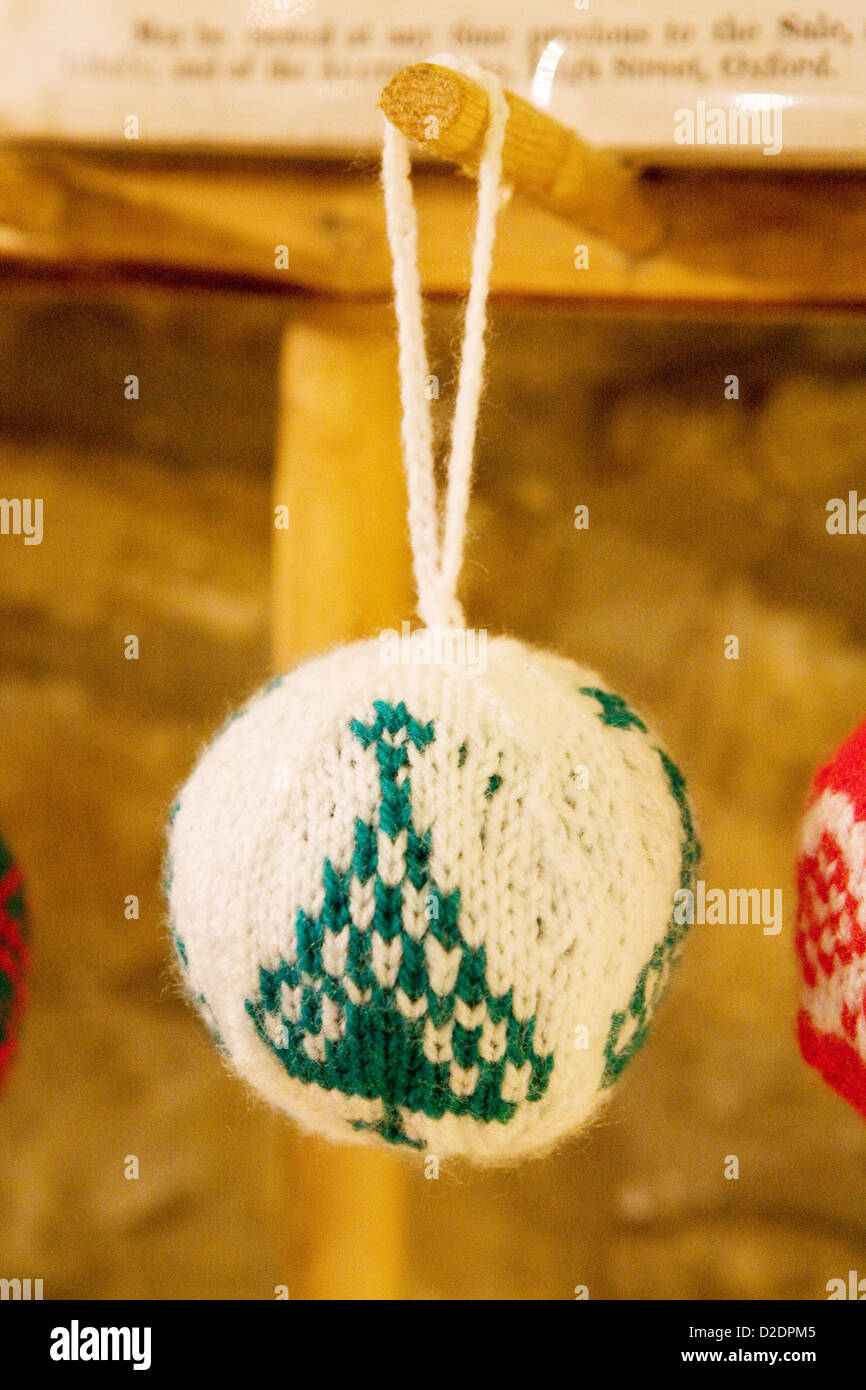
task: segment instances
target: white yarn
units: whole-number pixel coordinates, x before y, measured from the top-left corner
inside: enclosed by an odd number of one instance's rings
[[[411,188],[411,162],[408,143],[398,128],[385,121],[382,166],[388,236],[392,255],[401,384],[403,450],[409,496],[409,520],[418,595],[418,613],[429,628],[462,627],[463,620],[456,593],[462,559],[477,419],[483,376],[486,309],[496,223],[501,196],[502,153],[509,108],[501,83],[494,75],[469,62],[459,62],[445,54],[433,60],[462,68],[487,90],[490,111],[478,176],[477,216],[457,392],[452,424],[443,525],[440,529],[436,497],[432,418],[425,388],[429,370],[424,337],[416,213]]]
[[[810,895],[809,910],[824,921],[824,929],[817,941],[803,931],[803,951],[814,972],[814,983],[803,982],[802,1008],[822,1035],[847,1039],[841,1020],[846,1013],[856,1021],[854,1035],[850,1040],[861,1058],[866,1059],[866,1017],[862,1008],[866,990],[866,958],[855,939],[866,916],[866,822],[857,819],[854,804],[847,792],[825,788],[804,813],[799,835],[799,859],[817,860],[820,868],[819,885],[807,879],[806,893]],[[817,887],[826,892],[825,883],[832,878],[836,856],[840,856],[847,875],[847,891],[858,906],[859,920],[843,910],[844,896],[834,885],[825,902]],[[820,963],[819,956],[833,963],[829,976]],[[828,837],[834,852],[824,849]]]
[[[685,825],[659,750],[642,726],[630,725],[594,673],[501,636],[490,640],[484,674],[458,665],[383,665],[379,641],[358,642],[306,663],[256,698],[220,735],[197,766],[182,793],[170,839],[170,905],[190,987],[236,1070],[270,1101],[313,1130],[348,1143],[388,1137],[376,1059],[386,1037],[392,1038],[391,1072],[438,1064],[452,1105],[441,1117],[398,1100],[390,1109],[401,1143],[491,1164],[542,1151],[588,1120],[603,1102],[620,1066],[640,1044],[679,947],[668,940],[675,892],[683,883]],[[382,745],[407,746],[408,762],[393,779],[409,793],[412,830],[387,831],[377,746],[362,746],[351,721],[371,727],[378,701],[400,707],[434,736],[419,750],[402,727]],[[540,1094],[531,1096],[533,1064],[503,1055],[520,1027],[533,1029],[533,1054],[551,1068]],[[470,1109],[483,1089],[482,1067],[501,1067],[497,1100],[514,1111],[506,1118],[477,1118]],[[368,1030],[357,1050],[369,1095],[331,1084],[351,1049],[347,1030]],[[459,892],[458,935],[443,943],[429,905]],[[354,869],[359,824],[370,827],[378,868],[365,878]],[[460,976],[463,955],[484,948],[485,968],[479,999]],[[428,879],[420,888],[411,882],[414,835],[429,835]],[[405,989],[400,967],[415,949],[424,967],[419,992]],[[282,964],[296,972],[262,1009],[263,985]],[[328,883],[343,883],[343,915],[327,926]],[[365,988],[350,952],[366,950],[378,999]],[[303,955],[303,922],[315,923],[322,959]],[[389,884],[401,901],[398,933],[382,914]],[[478,1029],[470,1058],[457,1056],[462,1029]],[[605,699],[622,725],[605,723]],[[495,1002],[510,994],[510,1006],[499,1016]]]

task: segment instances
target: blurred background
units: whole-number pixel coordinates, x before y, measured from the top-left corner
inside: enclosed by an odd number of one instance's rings
[[[798,989],[792,939],[794,833],[811,772],[865,713],[866,619],[862,537],[827,535],[826,502],[866,483],[866,338],[856,316],[638,315],[497,304],[464,582],[468,623],[508,631],[595,667],[650,715],[688,777],[699,817],[708,886],[782,888],[786,922],[776,937],[755,926],[697,926],[649,1044],[629,1069],[599,1123],[549,1158],[486,1174],[447,1164],[437,1182],[411,1171],[405,1298],[569,1299],[584,1284],[592,1298],[825,1298],[828,1280],[866,1272],[866,1140],[861,1119],[800,1062],[792,1029]],[[166,811],[199,746],[269,671],[270,557],[278,350],[288,321],[305,303],[236,290],[27,282],[10,279],[0,296],[0,492],[44,498],[44,543],[29,548],[4,536],[0,555],[0,826],[26,867],[36,956],[21,1054],[0,1107],[0,1274],[43,1278],[46,1298],[271,1298],[276,1284],[294,1285],[308,1253],[299,1217],[305,1175],[293,1161],[293,1129],[230,1077],[171,976],[159,879]],[[453,305],[438,304],[431,320],[448,411]],[[147,387],[129,403],[119,383],[133,370]],[[140,660],[123,659],[126,635],[139,636]],[[574,529],[574,507],[589,506],[589,530]],[[124,918],[127,895],[140,897],[140,920]],[[724,659],[727,636],[739,637],[739,660]],[[138,1156],[139,1179],[124,1178],[126,1156]],[[724,398],[728,375],[738,375],[739,400]]]

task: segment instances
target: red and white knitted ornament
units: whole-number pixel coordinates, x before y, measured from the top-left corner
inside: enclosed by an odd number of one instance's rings
[[[17,1051],[21,1018],[25,1000],[25,981],[29,963],[28,928],[23,892],[21,868],[8,848],[0,837],[0,1091],[3,1087],[7,1071]]]
[[[799,1043],[804,1059],[821,1073],[825,1080],[866,1118],[866,720],[847,739],[814,779],[800,829],[797,871],[798,905],[796,944],[804,980],[802,1002],[797,1021]]]
[[[394,631],[336,650],[276,679],[232,719],[199,761],[173,810],[168,859],[168,889],[173,939],[189,990],[230,1062],[261,1094],[310,1128],[334,1140],[395,1145],[491,1164],[543,1151],[590,1119],[645,1039],[686,933],[674,914],[675,894],[691,885],[699,852],[682,777],[639,715],[591,671],[511,639],[467,632],[457,596],[482,369],[486,302],[508,106],[499,82],[476,72],[489,92],[491,115],[479,177],[477,226],[444,502],[437,497],[408,146],[389,126],[383,164],[389,235],[394,261],[410,530],[422,626],[404,644]]]

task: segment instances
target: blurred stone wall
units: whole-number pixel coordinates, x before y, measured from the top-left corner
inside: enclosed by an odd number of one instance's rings
[[[570,1298],[581,1283],[596,1297],[825,1298],[827,1280],[866,1269],[866,1133],[860,1120],[799,1061],[792,1030],[798,988],[791,941],[793,833],[811,771],[866,711],[866,537],[827,535],[826,500],[866,486],[866,340],[858,319],[755,323],[611,317],[499,308],[495,314],[465,581],[468,620],[554,647],[599,671],[650,715],[690,781],[706,851],[703,876],[711,886],[782,888],[786,922],[776,937],[755,926],[697,927],[652,1037],[597,1125],[547,1159],[487,1175],[447,1168],[436,1183],[412,1176],[408,1298]],[[26,864],[36,936],[36,962],[22,1056],[0,1106],[0,1275],[44,1278],[46,1297],[271,1297],[302,1259],[286,1126],[230,1077],[174,985],[168,965],[159,884],[165,810],[201,742],[268,672],[268,554],[277,357],[287,306],[251,296],[90,289],[11,291],[0,297],[0,492],[45,498],[45,541],[32,548],[2,537],[0,563],[0,824]],[[444,417],[451,403],[450,309],[433,313]],[[139,635],[141,659],[123,660],[123,637]],[[123,399],[126,374],[140,376],[140,400]],[[140,921],[124,919],[124,898],[140,896]],[[589,529],[574,529],[575,506],[589,507]],[[123,1178],[129,1154],[140,1160],[138,1181]],[[725,399],[725,377],[738,376],[739,399]],[[728,636],[739,637],[739,660],[724,659]],[[740,1178],[724,1178],[727,1156],[738,1156]]]

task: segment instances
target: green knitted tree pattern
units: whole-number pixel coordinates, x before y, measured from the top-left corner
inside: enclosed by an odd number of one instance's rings
[[[613,1013],[604,1050],[605,1064],[601,1085],[607,1087],[613,1085],[631,1059],[646,1041],[655,1012],[666,992],[672,970],[689,927],[675,921],[672,900],[671,917],[663,938],[653,948],[650,957],[640,971],[626,1008]],[[690,888],[701,854],[701,848],[695,833],[682,774],[665,752],[654,745],[654,750],[660,757],[670,791],[679,808],[681,831],[679,888]],[[639,716],[630,709],[622,697],[596,688],[580,687],[580,693],[598,701],[601,707],[598,715],[606,725],[624,730],[637,729],[646,734],[648,730]]]
[[[380,802],[371,822],[356,818],[351,863],[343,870],[327,859],[323,868],[324,905],[317,918],[298,910],[296,958],[260,970],[258,996],[245,1002],[258,1033],[291,1077],[322,1088],[383,1103],[381,1116],[371,1122],[351,1121],[353,1129],[371,1129],[387,1142],[424,1149],[424,1143],[407,1135],[404,1123],[406,1111],[437,1119],[448,1113],[487,1122],[508,1123],[518,1103],[502,1096],[506,1067],[527,1068],[527,1100],[538,1101],[548,1086],[554,1055],[539,1055],[534,1044],[535,1018],[518,1021],[513,1011],[513,990],[495,997],[488,987],[485,947],[471,948],[460,935],[460,887],[445,894],[431,876],[429,866],[434,827],[420,831],[413,820],[408,748],[423,754],[435,738],[434,723],[420,724],[408,714],[405,705],[375,701],[373,723],[351,720],[351,732],[364,749],[374,747],[379,771]],[[448,975],[452,986],[443,994],[432,988],[428,966],[428,937],[449,953],[459,952],[459,966]],[[378,837],[381,832],[393,843],[405,841],[404,872],[400,882],[385,882],[378,872]],[[406,884],[425,895],[427,925],[419,935],[407,933],[402,922]],[[349,909],[352,879],[363,886],[373,882],[374,916],[367,927],[356,926]],[[374,958],[376,937],[396,951],[397,973],[383,983]],[[450,1057],[432,1060],[425,1049],[425,1029],[446,1031],[450,1028]],[[349,934],[343,963],[331,974],[326,966],[326,941]],[[452,1062],[472,1079],[456,1092],[452,1084]],[[494,796],[500,779],[493,777],[484,795]]]

